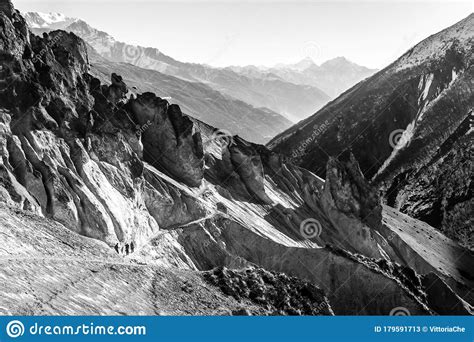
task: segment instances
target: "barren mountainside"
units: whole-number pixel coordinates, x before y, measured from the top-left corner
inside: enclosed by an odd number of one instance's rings
[[[268,145],[273,151],[290,156],[294,163],[324,177],[326,160],[331,156],[338,155],[346,151],[352,151],[361,165],[362,172],[377,187],[381,188],[385,203],[432,225],[469,248],[473,249],[472,144],[472,127],[474,100],[474,80],[473,57],[474,35],[474,14],[471,14],[462,21],[420,42],[388,67],[353,87],[312,116],[275,137]]]
[[[114,72],[119,73],[127,84],[131,92],[138,93],[149,91],[155,93],[172,104],[179,104],[183,112],[232,134],[238,135],[247,140],[257,143],[266,143],[277,134],[290,126],[291,122],[282,116],[266,108],[256,108],[244,102],[222,94],[202,83],[190,82],[149,69],[145,69],[126,63],[120,63],[112,62],[100,56],[92,50],[88,48],[91,67],[90,73],[103,81],[109,81],[110,75]]]
[[[206,123],[183,114],[179,105],[173,104],[151,92],[131,92],[121,76],[113,72],[107,82],[91,75],[86,43],[73,33],[57,30],[38,37],[30,32],[24,19],[9,1],[0,0],[0,149],[0,278],[5,285],[0,288],[0,314],[122,314],[160,315],[241,314],[335,315],[352,314],[388,315],[401,307],[413,314],[473,314],[474,255],[429,225],[382,204],[377,190],[365,178],[353,153],[345,153],[328,159],[324,179],[290,161],[287,157],[236,136],[228,136]]]
[[[167,75],[191,82],[197,82],[202,83],[227,96],[237,99],[257,108],[267,108],[284,116],[294,122],[303,119],[328,102],[330,97],[325,93],[315,86],[306,83],[300,84],[279,77],[273,78],[250,77],[243,73],[237,73],[227,68],[215,68],[205,64],[183,63],[168,56],[156,48],[137,46],[117,41],[107,33],[93,28],[82,20],[63,17],[58,17],[56,21],[45,22],[44,17],[49,18],[52,14],[29,12],[24,15],[33,31],[38,34],[60,28],[66,31],[74,33],[85,40],[95,51],[103,57],[114,62],[129,63],[147,69],[155,70]],[[232,112],[235,117],[240,117],[240,112]]]

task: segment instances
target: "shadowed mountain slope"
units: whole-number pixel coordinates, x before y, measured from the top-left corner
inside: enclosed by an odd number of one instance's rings
[[[25,13],[25,18],[34,32],[39,34],[50,31],[50,27],[59,28],[72,32],[82,38],[90,45],[103,57],[111,61],[129,63],[146,69],[150,69],[191,82],[203,83],[223,94],[242,101],[258,108],[264,107],[281,114],[294,122],[306,117],[329,101],[329,96],[315,86],[304,84],[296,84],[279,77],[273,78],[250,77],[227,68],[214,68],[204,64],[183,63],[164,54],[156,48],[136,46],[117,41],[107,33],[93,28],[80,19],[60,18],[49,25],[37,17],[50,17],[49,14]],[[240,113],[233,113],[235,117],[240,117]]]
[[[244,102],[222,94],[202,83],[190,82],[152,70],[142,68],[126,63],[120,63],[112,62],[101,57],[92,50],[88,48],[91,65],[91,73],[104,82],[109,80],[112,73],[119,73],[130,87],[130,91],[134,93],[149,92],[155,93],[159,96],[165,98],[171,103],[180,104],[183,112],[212,125],[256,143],[266,143],[273,137],[290,126],[291,122],[282,116],[266,108],[255,108]]]
[[[353,154],[348,153],[328,160],[325,180],[261,145],[254,144],[236,136],[215,138],[216,128],[183,114],[179,106],[148,92],[131,94],[122,78],[114,72],[110,82],[104,83],[90,74],[86,43],[72,33],[55,31],[41,37],[31,34],[18,12],[0,7],[0,47],[2,51],[0,101],[1,126],[0,145],[2,153],[0,168],[0,278],[8,278],[8,285],[0,289],[0,311],[9,314],[65,313],[70,314],[159,314],[168,312],[182,314],[227,313],[274,314],[355,314],[386,315],[401,306],[413,314],[473,314],[474,258],[470,252],[428,225],[381,204],[378,191],[367,182]]]
[[[474,42],[474,13],[460,22],[422,41],[385,69],[353,87],[312,116],[277,136],[267,145],[274,151],[291,156],[296,164],[324,177],[326,160],[331,156],[336,156],[350,149],[356,157],[365,176],[372,179],[374,184],[382,189],[385,202],[440,229],[449,236],[472,248],[473,238],[472,162],[471,153],[474,88],[473,50]]]

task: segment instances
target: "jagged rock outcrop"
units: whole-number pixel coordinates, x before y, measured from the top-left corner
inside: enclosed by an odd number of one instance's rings
[[[326,179],[324,187],[323,203],[328,207],[332,206],[340,213],[354,217],[376,230],[380,227],[382,220],[382,211],[381,200],[376,189],[369,184],[365,179],[353,154],[351,153],[345,153],[338,158],[330,158],[327,164]]]
[[[247,201],[256,201],[261,203],[272,204],[271,200],[265,192],[264,185],[264,169],[261,157],[254,145],[236,136],[237,137],[227,137],[228,143],[222,146],[206,147],[212,152],[207,154],[206,164],[209,165],[207,172],[207,177],[223,187],[231,190],[235,198],[239,197]],[[208,143],[208,145],[219,145],[212,139]],[[214,138],[214,134],[210,137]]]
[[[205,216],[205,211],[197,205],[194,213],[191,209],[191,201],[182,201],[179,192],[168,200],[165,209],[147,211],[160,203],[148,196],[157,190],[143,178],[143,160],[159,160],[171,174],[198,187],[202,178],[202,150],[199,133],[195,133],[188,118],[182,115],[178,106],[171,106],[157,97],[155,102],[166,106],[154,108],[157,112],[149,117],[134,110],[147,95],[127,104],[127,87],[119,75],[111,74],[111,85],[102,85],[99,80],[87,74],[89,67],[85,43],[75,35],[61,31],[54,31],[39,37],[29,34],[24,20],[15,12],[11,18],[3,16],[1,22],[3,28],[2,43],[2,81],[8,85],[0,93],[1,106],[7,110],[2,112],[5,130],[2,139],[3,159],[6,163],[3,180],[5,192],[2,198],[4,202],[37,212],[54,219],[78,233],[105,241],[112,247],[119,243],[129,244],[133,241],[138,244],[158,230],[157,220],[168,226]],[[172,212],[171,222],[167,222],[163,214]],[[24,58],[25,51],[32,54]],[[179,203],[185,204],[179,211]],[[195,164],[186,170],[190,163]]]
[[[267,145],[274,151],[291,157],[296,164],[324,177],[329,156],[336,156],[346,151],[352,151],[360,164],[362,172],[381,192],[381,197],[385,203],[429,224],[466,246],[472,249],[473,223],[470,213],[473,207],[470,147],[472,139],[472,113],[474,105],[473,69],[474,14],[470,13],[466,18],[420,42],[384,69],[345,92],[312,116],[277,136]]]
[[[165,100],[160,99],[151,93],[145,93],[130,102],[130,106],[135,118],[140,126],[141,135],[144,148],[144,160],[161,170],[191,186],[200,187],[204,172],[203,165],[203,151],[201,137],[199,132],[194,131],[192,122],[187,116],[183,115],[178,105],[171,105]]]
[[[113,103],[117,103],[119,100],[123,99],[128,91],[127,86],[123,80],[121,76],[114,73],[112,73],[111,78],[111,84],[108,88],[108,100]]]
[[[320,205],[330,224],[335,232],[329,241],[336,246],[340,246],[352,252],[359,253],[375,258],[387,258],[387,253],[394,261],[399,261],[399,257],[380,234],[382,230],[382,209],[381,200],[376,189],[372,187],[363,175],[352,153],[347,153],[335,158],[330,158],[327,165],[326,180],[320,198]],[[378,247],[379,242],[386,244],[383,253]],[[347,240],[341,245],[341,240]]]
[[[5,13],[8,17],[12,17],[14,13],[14,7],[11,1],[12,0],[4,0],[0,2],[0,12]]]
[[[151,93],[131,96],[119,75],[112,75],[111,84],[105,84],[88,73],[88,59],[84,43],[74,35],[56,30],[43,37],[30,35],[21,17],[15,12],[11,18],[0,12],[1,75],[5,87],[0,88],[0,202],[1,255],[14,258],[7,263],[0,261],[0,274],[14,274],[6,289],[0,290],[0,301],[7,304],[7,313],[124,313],[123,301],[130,302],[132,313],[160,314],[160,310],[150,304],[158,303],[174,314],[203,314],[202,306],[208,305],[213,313],[316,313],[314,305],[324,304],[322,313],[349,314],[388,314],[395,307],[403,306],[413,314],[457,313],[473,304],[474,257],[461,247],[431,227],[380,204],[376,193],[363,177],[353,156],[329,162],[326,181],[266,148],[234,137],[224,146],[215,139],[217,129],[183,114],[178,105],[173,105]],[[225,295],[221,288],[202,282],[205,270],[217,276],[232,294]],[[25,278],[30,284],[25,301],[12,294],[24,285]],[[108,293],[99,292],[97,302],[104,304],[102,312],[96,302],[83,300],[104,287]],[[283,281],[263,286],[260,281],[271,274]],[[187,300],[203,303],[186,310],[181,303]],[[205,300],[209,294],[217,296],[223,307]],[[442,307],[437,295],[453,305],[452,311]],[[217,267],[232,269],[226,274],[211,270]],[[246,290],[255,290],[266,298],[247,294]],[[240,268],[265,268],[248,273]],[[76,284],[74,294],[67,288],[70,283]],[[278,296],[291,305],[276,303]],[[204,285],[197,289],[192,281]],[[113,306],[118,297],[122,305]],[[313,294],[305,297],[303,289]],[[170,303],[178,304],[170,311]]]

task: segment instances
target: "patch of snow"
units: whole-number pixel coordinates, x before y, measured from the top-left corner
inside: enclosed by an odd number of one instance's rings
[[[415,121],[412,121],[407,127],[403,133],[402,138],[401,136],[399,147],[398,145],[398,150],[408,145],[412,138],[413,138],[415,125]]]
[[[422,118],[424,114],[428,109],[431,105],[433,103],[445,92],[451,87],[462,73],[462,70],[456,71],[453,67],[452,72],[452,76],[451,80],[447,86],[443,89],[439,87],[437,88],[436,97],[431,99],[429,102],[421,103],[421,99],[426,100],[426,96],[428,95],[429,89],[434,78],[435,77],[431,74],[426,77],[422,76],[420,80],[420,84],[422,84],[423,79],[425,83],[424,87],[425,87],[422,93],[419,98],[418,103],[420,106],[419,112],[418,112],[416,121],[419,122]],[[419,84],[419,90],[421,91]]]
[[[421,74],[420,79],[418,86],[418,90],[421,91],[423,87],[424,79],[424,75],[422,75]]]
[[[44,23],[41,27],[46,27],[54,23],[62,22],[67,20],[68,18],[64,14],[51,12],[53,13],[47,13],[37,12],[38,16],[42,19],[43,19]]]
[[[452,71],[452,76],[451,80],[449,84],[450,87],[458,77],[459,75],[460,74],[456,72],[455,68],[453,68]]]
[[[431,73],[429,74],[420,76],[420,81],[418,87],[418,89],[420,92],[418,99],[419,110],[417,116],[417,121],[421,120],[422,117],[427,103],[426,100],[428,96],[431,86],[432,83],[434,79],[434,75],[435,74]]]
[[[469,114],[470,118],[470,126],[468,132],[465,134],[467,135],[471,134],[474,130],[474,112],[471,111]]]
[[[78,19],[68,17],[61,13],[52,12],[48,13],[38,12],[27,12],[22,14],[25,18],[29,26],[34,29],[62,29]]]
[[[402,149],[409,144],[414,135],[415,125],[415,124],[417,120],[416,118],[415,120],[408,124],[408,125],[404,131],[403,130],[402,136],[398,139],[396,148],[393,148],[391,155],[387,158],[372,179],[374,179],[383,172],[383,171],[392,161],[398,153]]]
[[[423,92],[422,93],[422,100],[426,100],[427,96],[428,96],[431,85],[434,78],[434,74],[433,73],[429,73],[431,74],[428,74],[424,83],[425,83]]]

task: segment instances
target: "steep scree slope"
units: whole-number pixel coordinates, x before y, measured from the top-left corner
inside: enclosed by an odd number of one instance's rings
[[[472,314],[474,256],[429,226],[380,204],[378,194],[365,180],[354,157],[349,155],[329,163],[326,182],[312,173],[289,162],[282,156],[237,137],[216,137],[216,129],[181,113],[180,109],[151,93],[131,95],[120,76],[111,74],[111,84],[104,84],[90,75],[86,47],[83,41],[73,34],[60,31],[51,32],[42,38],[30,34],[22,17],[16,12],[1,11],[0,15],[1,81],[0,95],[1,127],[0,144],[2,151],[0,170],[1,254],[7,256],[1,264],[0,277],[8,279],[8,286],[0,291],[3,313],[158,313],[163,306],[166,312],[177,302],[192,301],[191,307],[177,306],[173,313],[201,314],[207,306],[221,313],[232,313],[236,305],[255,313],[388,314],[396,307],[404,307],[414,314]],[[25,292],[36,301],[21,301],[16,294]],[[112,260],[115,266],[96,264],[96,256],[103,260]],[[91,293],[104,288],[96,303]],[[189,283],[197,282],[202,290],[193,291]],[[225,267],[232,272],[211,271],[217,267]],[[289,280],[279,272],[301,280]],[[113,306],[117,297],[121,305]]]

